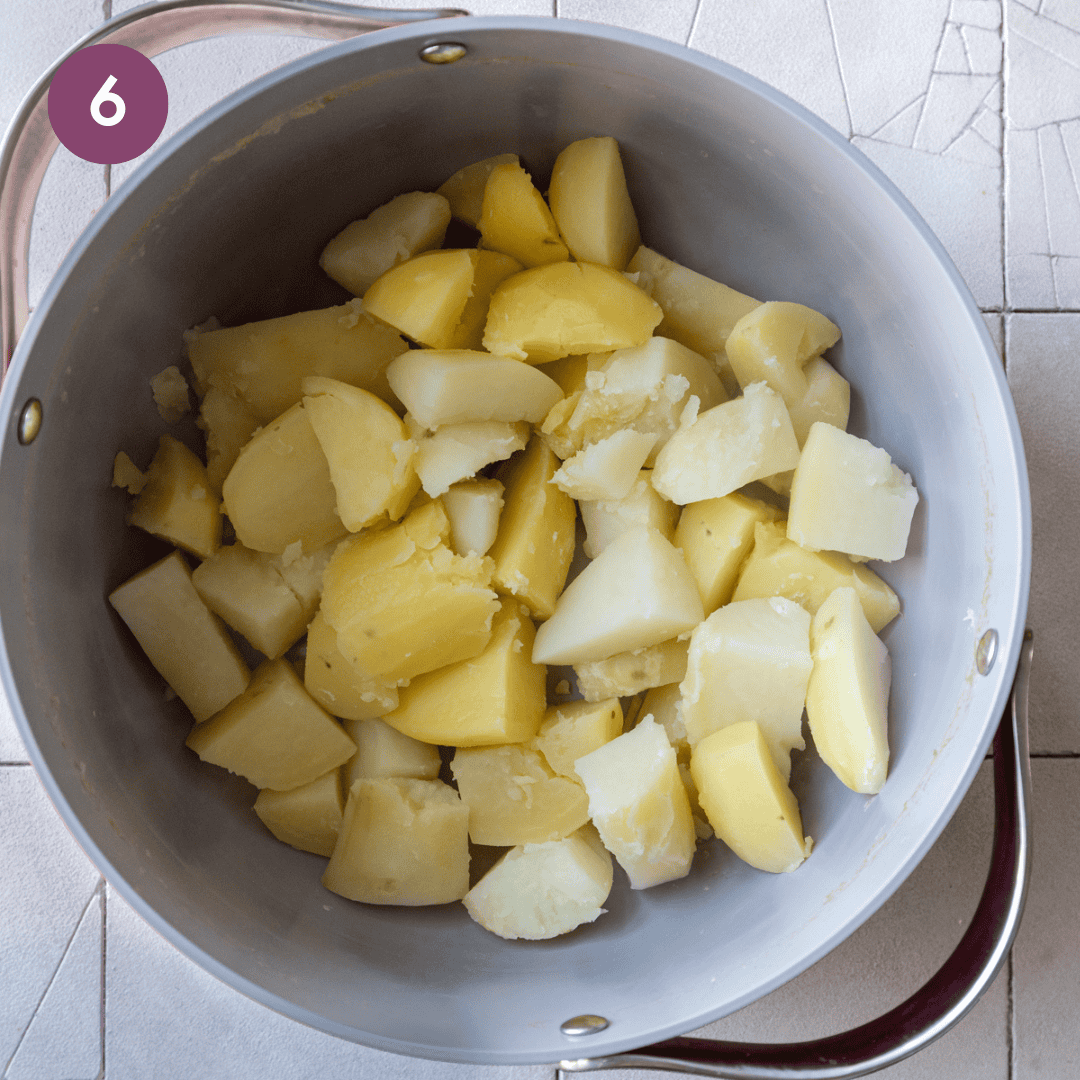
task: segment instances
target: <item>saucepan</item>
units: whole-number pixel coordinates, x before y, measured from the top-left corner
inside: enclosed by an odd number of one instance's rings
[[[111,197],[70,252],[25,327],[25,245],[34,188],[55,145],[41,106],[48,79],[27,99],[5,145],[2,213],[5,350],[20,333],[0,399],[0,622],[3,680],[31,759],[67,825],[110,882],[164,936],[208,971],[266,1006],[333,1035],[403,1054],[480,1064],[562,1062],[567,1069],[667,1063],[727,1076],[853,1076],[899,1059],[950,1026],[975,1000],[1005,957],[1019,918],[1027,873],[1025,621],[1032,542],[1023,446],[1001,364],[969,292],[938,241],[886,177],[821,121],[762,82],[686,48],[621,29],[560,20],[455,17],[423,20],[287,0],[229,3],[170,0],[115,19],[87,41],[117,40],[153,53],[199,36],[265,27],[344,39],[262,78],[211,109],[158,149]],[[921,492],[905,560],[880,569],[902,599],[902,615],[882,634],[892,655],[891,776],[877,797],[854,796],[807,752],[792,779],[815,852],[794,874],[772,875],[749,869],[716,841],[704,843],[688,878],[636,893],[620,877],[600,920],[549,942],[504,942],[473,923],[461,905],[405,910],[354,904],[320,887],[321,860],[274,841],[253,814],[248,783],[199,762],[183,745],[191,718],[162,686],[105,600],[110,590],[157,555],[153,543],[125,526],[126,495],[109,485],[116,450],[146,462],[164,428],[147,387],[151,375],[183,359],[183,331],[215,315],[225,326],[342,301],[342,292],[317,269],[320,249],[342,227],[402,191],[432,190],[462,165],[504,151],[518,152],[541,188],[561,147],[595,133],[617,138],[646,244],[754,297],[796,300],[828,314],[843,330],[833,361],[854,387],[851,430],[888,450]],[[789,981],[856,929],[896,890],[947,824],[997,733],[998,834],[987,893],[961,946],[929,987],[892,1014],[847,1036],[793,1047],[716,1046],[680,1037]]]

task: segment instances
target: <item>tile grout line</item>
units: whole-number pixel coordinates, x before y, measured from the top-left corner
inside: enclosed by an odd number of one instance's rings
[[[823,0],[826,15],[829,26],[831,42],[839,80],[848,121],[848,140],[853,139],[855,134],[849,94],[840,56],[833,15],[829,0]]]
[[[106,1074],[106,979],[107,957],[107,884],[102,878],[101,893],[101,961],[99,986],[100,1002],[100,1071],[98,1075],[98,1080],[105,1080]]]

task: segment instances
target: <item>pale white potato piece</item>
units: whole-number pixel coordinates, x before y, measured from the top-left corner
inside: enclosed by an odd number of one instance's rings
[[[918,496],[910,477],[893,464],[887,451],[822,421],[812,425],[792,482],[787,537],[808,550],[836,550],[855,557],[891,561],[903,557]]]
[[[529,425],[523,422],[479,421],[446,426],[419,440],[414,461],[415,468],[425,492],[433,498],[443,494],[455,483],[474,476],[481,468],[493,462],[506,459],[525,446],[529,436]]]
[[[344,730],[357,745],[356,753],[340,768],[345,791],[350,790],[354,781],[360,778],[400,777],[432,780],[437,778],[442,763],[437,747],[414,739],[396,730],[379,718],[343,721]]]
[[[662,727],[647,716],[636,727],[574,762],[589,798],[589,812],[606,848],[614,855],[630,879],[631,888],[641,889],[687,876],[697,843],[688,796],[679,772],[676,756]]]
[[[668,540],[673,541],[680,512],[680,508],[662,497],[651,484],[651,471],[642,469],[627,495],[619,499],[579,500],[579,507],[586,532],[583,548],[586,555],[593,560],[618,536],[632,528],[646,526],[656,529]]]
[[[579,831],[565,838],[540,844],[528,844],[513,848],[465,895],[463,902],[471,917],[484,928],[506,939],[542,940],[564,934],[587,922],[592,922],[602,913],[613,882],[613,872],[610,854],[600,846],[587,842]]]
[[[785,780],[790,776],[790,750],[804,748],[801,722],[812,665],[810,649],[810,615],[791,600],[777,597],[730,603],[714,612],[691,635],[686,676],[681,685],[682,716],[692,748],[716,730],[750,719],[759,723],[777,766]]]
[[[417,254],[440,246],[451,218],[451,205],[443,195],[418,191],[400,195],[374,210],[364,219],[354,221],[328,243],[320,258],[320,266],[332,278],[357,296],[361,296],[385,271]]]
[[[657,457],[652,477],[653,486],[672,502],[683,504],[721,497],[751,482],[795,467],[799,460],[799,448],[787,410],[780,396],[762,382],[747,387],[742,397],[719,405],[699,415],[673,435]]]
[[[674,639],[656,645],[618,654],[609,658],[576,665],[574,669],[579,689],[585,701],[594,702],[607,698],[632,696],[644,690],[682,681],[686,673],[689,641]]]
[[[457,555],[485,555],[496,538],[501,512],[504,504],[502,483],[495,479],[474,479],[453,484],[442,496],[443,504],[449,519],[451,546]]]
[[[653,645],[676,637],[697,625],[704,618],[700,594],[680,551],[652,528],[636,528],[621,535],[564,590],[550,618],[538,629],[532,656],[534,663],[557,664],[578,664]]]
[[[427,429],[434,430],[444,425],[487,420],[540,423],[563,394],[556,382],[534,367],[517,360],[469,350],[418,349],[403,353],[388,365],[386,375],[391,387],[413,417]]]
[[[854,588],[840,587],[832,593],[815,614],[810,631],[813,667],[807,691],[806,709],[812,735],[821,758],[847,787],[861,794],[877,794],[885,783],[888,767],[887,709],[891,677],[891,665],[888,650],[871,628]]]
[[[540,750],[551,769],[559,775],[580,781],[574,768],[574,761],[622,734],[624,716],[621,704],[616,696],[603,701],[590,702],[578,700],[547,708],[533,744]]]
[[[566,461],[553,476],[552,482],[567,494],[576,499],[620,499],[628,495],[657,439],[656,433],[641,433],[627,427],[590,444]]]

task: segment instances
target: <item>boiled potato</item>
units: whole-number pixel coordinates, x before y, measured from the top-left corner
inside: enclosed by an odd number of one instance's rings
[[[450,543],[456,554],[463,555],[473,554],[482,555],[487,553],[496,539],[501,512],[504,504],[502,483],[495,479],[473,479],[454,484],[441,496],[450,524]]]
[[[813,662],[806,703],[809,726],[821,758],[847,787],[861,794],[877,794],[885,783],[888,766],[887,710],[891,673],[889,651],[871,629],[854,588],[840,587],[830,594],[814,616],[810,630]]]
[[[177,550],[137,574],[109,593],[109,601],[131,631],[153,666],[199,722],[208,719],[244,691],[249,682],[250,672],[220,619],[211,612],[195,589],[187,563]]]
[[[366,218],[354,221],[328,243],[319,260],[321,268],[332,278],[357,296],[362,296],[375,280],[395,265],[420,253],[440,246],[451,218],[450,204],[443,195],[417,191],[397,196],[371,212]]]
[[[466,895],[463,902],[471,917],[484,928],[506,939],[544,940],[569,932],[582,924],[593,921],[602,913],[613,882],[611,856],[597,840],[591,843],[579,831],[563,839],[517,846],[502,857]]]
[[[369,718],[357,720],[345,720],[343,728],[357,746],[356,753],[341,768],[340,773],[345,789],[350,790],[355,779],[397,777],[421,779],[437,779],[441,766],[441,758],[437,747],[417,740],[401,733],[379,718]]]
[[[674,541],[676,525],[680,518],[679,507],[663,498],[651,484],[651,470],[642,470],[626,495],[619,499],[579,500],[579,507],[586,534],[583,546],[584,554],[593,560],[618,536],[634,527],[647,526],[655,529],[669,541]]]
[[[609,268],[588,263],[560,262],[526,270],[505,280],[492,295],[482,345],[490,352],[538,364],[577,354],[609,350],[644,344],[662,318],[660,307],[621,274]]]
[[[577,759],[607,743],[622,733],[623,711],[618,696],[598,701],[573,701],[546,709],[534,742],[553,771],[559,775],[581,781],[573,765]]]
[[[657,435],[624,428],[592,443],[564,462],[551,481],[574,499],[619,500],[628,496],[657,440]]]
[[[481,350],[484,332],[491,298],[495,290],[503,281],[524,269],[523,264],[510,256],[496,251],[477,249],[471,292],[466,302],[459,320],[444,347],[448,349]]]
[[[679,774],[676,756],[662,727],[647,716],[636,727],[577,760],[575,766],[588,794],[588,810],[604,844],[626,872],[632,889],[642,889],[687,876],[696,846],[696,837],[687,792]]]
[[[508,458],[526,445],[529,437],[528,423],[482,420],[445,425],[433,433],[422,437],[416,442],[415,469],[425,493],[433,498],[442,495],[458,482],[472,477],[485,466]]]
[[[478,227],[485,247],[507,254],[528,268],[568,260],[569,253],[549,208],[523,168],[517,163],[504,163],[495,166],[490,173],[485,188]]]
[[[554,164],[549,189],[551,213],[575,261],[600,264],[621,271],[640,245],[640,235],[636,215],[630,198],[617,142],[608,136],[575,141],[560,152]]]
[[[309,694],[328,712],[347,721],[356,721],[380,717],[398,706],[398,693],[396,682],[361,673],[338,650],[338,634],[319,612],[308,626],[304,666],[304,685]]]
[[[897,560],[904,555],[918,494],[909,476],[893,464],[886,450],[820,421],[812,426],[793,478],[787,529],[787,537],[808,550],[833,550],[864,559]]]
[[[485,188],[490,174],[496,166],[504,164],[518,164],[518,154],[506,153],[487,158],[464,167],[456,172],[438,188],[438,193],[448,200],[454,217],[475,228],[479,227]]]
[[[452,788],[438,780],[402,778],[356,779],[349,793],[338,840],[322,878],[323,886],[345,897],[367,903],[404,906],[441,904],[462,899],[469,889],[468,810]]]
[[[211,489],[220,498],[223,483],[243,447],[250,439],[260,425],[257,418],[248,407],[231,394],[212,386],[202,398],[197,424],[206,434],[207,474]]]
[[[340,771],[335,768],[308,783],[287,791],[261,790],[252,807],[256,814],[278,840],[302,850],[329,857],[332,853],[340,832],[344,803]]]
[[[610,696],[629,697],[651,688],[682,681],[686,673],[689,641],[673,639],[656,645],[614,655],[606,659],[583,663],[574,666],[578,687],[584,699],[589,702],[598,701]]]
[[[761,730],[754,721],[747,720],[724,728],[707,737],[692,752],[690,770],[698,791],[700,803],[717,835],[743,860],[758,869],[775,873],[786,873],[797,869],[811,852],[813,840],[804,836],[798,804],[777,767]]]
[[[308,695],[291,665],[283,659],[265,661],[254,673],[247,688],[213,717],[194,726],[185,744],[204,760],[245,777],[258,787],[284,792],[308,783],[343,764],[355,753],[356,747],[337,722]]]

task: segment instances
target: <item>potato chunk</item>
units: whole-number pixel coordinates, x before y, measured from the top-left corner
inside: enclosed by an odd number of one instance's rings
[[[362,296],[374,281],[393,266],[420,253],[440,246],[451,218],[450,204],[443,195],[417,191],[397,196],[371,212],[366,218],[354,221],[332,239],[324,249],[320,258],[320,266],[332,278],[357,296]]]
[[[554,774],[537,750],[519,744],[513,745],[468,747],[457,750],[450,765],[462,800],[469,806],[469,834],[474,843],[490,846],[511,846],[560,839],[579,829],[589,818],[589,802],[584,790],[576,781]]]
[[[478,256],[475,250],[447,249],[423,253],[388,270],[375,281],[364,294],[364,306],[369,312],[420,344],[439,349],[451,347],[455,330],[461,320],[466,303],[472,291]]]
[[[410,679],[425,672],[478,655],[491,639],[491,619],[499,607],[495,592],[488,587],[493,566],[488,558],[455,556],[445,544],[450,528],[442,505],[437,500],[412,511],[398,526],[348,539],[338,548],[325,571],[321,611],[326,621],[337,633],[337,646],[343,656],[362,675],[390,682]]]
[[[638,223],[630,198],[617,142],[611,136],[578,140],[561,151],[554,164],[549,191],[552,215],[575,260],[600,264],[622,271],[641,243]]]
[[[441,767],[441,758],[437,747],[402,734],[379,718],[345,721],[344,729],[357,745],[356,754],[341,767],[340,773],[346,790],[350,789],[355,779],[398,777],[433,780],[437,778]]]
[[[389,327],[373,318],[358,298],[343,305],[194,334],[190,337],[189,354],[202,393],[214,387],[242,402],[259,424],[267,424],[301,400],[301,380],[308,375],[321,375],[367,389],[391,401],[384,373],[389,362],[407,348],[406,342]]]
[[[627,873],[632,889],[642,889],[687,876],[696,846],[696,838],[687,792],[679,773],[676,756],[662,727],[648,716],[636,727],[576,761],[575,765],[588,793],[590,814],[604,844]]]
[[[564,587],[575,546],[576,512],[573,500],[550,482],[559,462],[539,437],[534,436],[524,451],[500,468],[498,477],[505,487],[505,502],[496,538],[489,552],[494,562],[493,584],[501,593],[512,595],[526,604],[535,618],[549,618]]]
[[[453,216],[474,228],[479,228],[484,192],[489,176],[495,167],[502,164],[518,164],[518,154],[506,153],[487,158],[464,167],[456,172],[436,190],[449,201]]]
[[[716,833],[741,859],[758,869],[775,873],[786,873],[795,870],[811,852],[813,840],[804,836],[798,804],[779,771],[759,726],[754,721],[743,721],[713,733],[695,748],[691,759],[690,770],[698,791],[699,801]]]
[[[565,589],[548,621],[538,630],[533,653],[534,662],[549,664],[578,664],[657,644],[694,628],[704,617],[699,593],[680,551],[653,529],[637,528],[622,534]]]
[[[510,255],[527,268],[568,260],[569,253],[549,208],[523,168],[518,163],[504,163],[495,166],[490,173],[484,191],[479,227],[485,247]]]
[[[646,433],[625,428],[592,443],[564,462],[551,481],[574,499],[617,500],[628,495],[636,480],[657,439],[656,433]]]
[[[232,395],[213,386],[208,389],[201,402],[198,425],[206,434],[207,475],[212,491],[220,498],[224,480],[243,448],[261,424],[249,408]]]
[[[619,736],[623,726],[623,711],[618,696],[593,702],[575,701],[547,708],[534,741],[550,767],[559,775],[581,781],[573,765],[576,760]]]
[[[681,685],[683,719],[691,746],[695,746],[714,731],[748,719],[760,724],[781,775],[786,780],[790,774],[790,750],[805,748],[801,729],[806,690],[812,666],[809,638],[810,617],[801,606],[779,597],[767,600],[757,599],[728,604],[714,612],[691,635],[686,676]]]
[[[178,546],[202,559],[209,557],[220,545],[222,526],[219,500],[213,495],[205,467],[199,458],[185,445],[169,435],[163,435],[146,474],[146,482],[127,516],[128,523]]]
[[[428,743],[449,746],[491,745],[526,741],[536,733],[545,708],[545,669],[530,660],[535,632],[527,613],[516,601],[504,601],[492,620],[490,642],[479,655],[414,677],[408,686],[400,689],[398,707],[384,716],[385,722],[404,734]]]
[[[240,541],[248,548],[279,554],[298,541],[308,553],[344,536],[347,531],[337,512],[337,498],[326,457],[302,405],[298,403],[272,423],[262,429],[245,445],[223,484],[224,507]]]
[[[335,493],[338,516],[349,532],[357,532],[388,513],[391,520],[399,519],[418,488],[419,482],[413,462],[416,449],[405,426],[391,407],[372,393],[335,380],[314,376],[303,380],[304,410],[326,458]]]
[[[611,696],[628,697],[650,688],[683,681],[686,673],[689,642],[673,639],[656,645],[618,654],[608,658],[575,665],[578,686],[585,700],[595,702]]]
[[[389,382],[412,416],[427,429],[434,430],[442,426],[478,421],[541,422],[555,403],[563,396],[559,385],[535,368],[515,360],[467,350],[420,350],[408,351],[396,359],[386,371]]]
[[[324,887],[349,899],[374,904],[409,906],[442,904],[462,899],[469,889],[468,811],[454,790],[440,781],[403,778],[355,780],[348,797],[340,835],[322,878]]]
[[[251,551],[239,543],[222,547],[193,571],[192,580],[197,591],[209,608],[257,649],[272,659],[280,656],[305,633],[308,621],[307,614],[296,596],[273,565],[271,556],[267,553]]]
[[[598,842],[591,844],[576,833],[559,840],[513,847],[469,892],[463,901],[471,917],[484,928],[506,939],[544,940],[567,933],[584,923],[592,922],[602,913],[613,882],[611,856]]]
[[[508,458],[526,445],[529,437],[528,423],[488,420],[446,425],[435,432],[418,440],[415,459],[415,467],[425,493],[433,497],[441,496],[453,485],[474,475],[488,464]]]
[[[654,528],[669,541],[673,540],[679,515],[679,507],[663,498],[651,484],[651,470],[642,470],[626,495],[618,499],[580,500],[579,507],[586,534],[583,547],[586,556],[593,560],[618,536],[632,528],[643,526]]]
[[[257,787],[285,791],[304,785],[347,761],[355,752],[355,745],[336,721],[307,694],[291,665],[282,659],[265,661],[255,672],[246,690],[210,719],[195,726],[185,742],[203,760],[245,777]]]
[[[353,721],[380,717],[398,706],[398,694],[396,684],[374,676],[363,674],[347,661],[337,647],[338,634],[319,613],[309,625],[305,656],[304,681],[306,690],[326,711],[340,718]]]
[[[460,555],[476,554],[483,555],[489,551],[497,536],[499,520],[504,503],[502,482],[494,479],[480,479],[464,481],[454,484],[441,496],[450,522],[450,539],[453,550]]]
[[[877,794],[885,783],[888,768],[887,709],[892,668],[887,648],[874,633],[866,619],[855,590],[843,587],[836,589],[820,607],[811,624],[811,643],[814,665],[807,692],[806,706],[810,729],[821,758],[847,787],[861,794]]]
[[[799,449],[788,413],[780,396],[762,382],[746,387],[743,396],[717,406],[703,413],[673,435],[658,456],[652,475],[653,484],[661,494],[673,502],[683,504],[722,497],[751,482],[795,467],[799,460]]]
[[[892,561],[903,557],[918,496],[910,477],[893,464],[887,451],[820,421],[812,426],[793,478],[787,530],[788,538],[810,550],[836,550],[855,557]]]
[[[608,268],[587,263],[559,262],[526,270],[504,281],[492,295],[483,341],[485,350],[539,365],[568,355],[618,349],[645,343],[662,317],[661,310],[648,296],[619,273]]]
[[[182,555],[175,551],[148,568],[136,574],[110,593],[109,601],[131,631],[153,666],[192,713],[197,722],[206,720],[240,694],[248,684],[250,673],[223,624],[208,608],[192,584],[190,571]]]
[[[753,548],[742,567],[731,600],[736,601],[754,598],[785,597],[799,604],[813,616],[832,592],[843,585],[856,591],[873,631],[877,633],[899,613],[899,600],[895,592],[874,571],[838,552],[811,552],[786,538],[786,521],[760,522],[755,525]]]
[[[731,600],[741,566],[753,548],[756,523],[774,521],[781,516],[779,510],[761,501],[734,492],[722,497],[691,503],[684,507],[674,534],[674,542],[682,551],[688,566],[698,585],[706,616]],[[785,592],[749,594],[756,596],[789,595]]]
[[[338,839],[344,808],[344,800],[339,769],[333,769],[305,785],[283,792],[263,788],[256,799],[252,809],[277,839],[298,849],[329,857]]]
[[[501,252],[479,249],[476,253],[472,290],[467,300],[458,323],[445,345],[446,349],[481,351],[484,330],[492,296],[495,290],[504,280],[525,269],[519,261]]]

